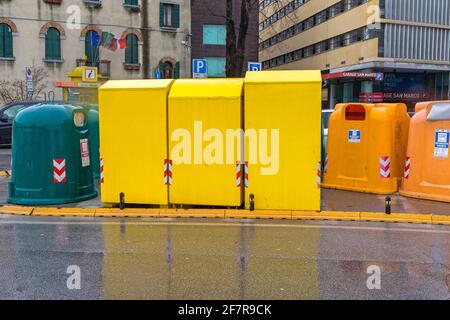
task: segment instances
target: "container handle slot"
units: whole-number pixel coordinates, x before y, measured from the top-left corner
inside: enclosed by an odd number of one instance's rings
[[[441,121],[450,120],[450,103],[441,103],[437,104],[433,104],[428,114],[427,119],[429,121]]]
[[[366,118],[366,111],[364,106],[362,105],[354,104],[352,105],[348,105],[345,110],[345,118],[346,120],[357,121],[364,121]]]

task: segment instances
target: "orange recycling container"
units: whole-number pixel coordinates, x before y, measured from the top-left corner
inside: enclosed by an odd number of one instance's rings
[[[400,189],[400,193],[405,196],[410,197],[441,201],[450,202],[450,168],[449,149],[450,127],[450,101],[437,101],[433,102],[425,102],[416,104],[416,112],[411,121],[409,133],[409,140],[405,162],[406,162],[403,183]]]
[[[406,150],[410,118],[405,103],[389,104],[385,103],[373,104],[350,103],[337,105],[329,120],[328,142],[326,162],[322,187],[379,194],[388,194],[397,192],[404,172]]]

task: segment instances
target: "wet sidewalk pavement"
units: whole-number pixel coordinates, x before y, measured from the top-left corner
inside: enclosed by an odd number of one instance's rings
[[[385,195],[378,195],[338,190],[322,189],[321,205],[322,211],[368,212],[384,212],[385,208]],[[392,213],[414,213],[423,214],[450,215],[450,203],[447,203],[408,198],[396,194],[390,195],[391,199]],[[97,198],[78,203],[54,206],[53,207],[97,208],[105,206],[100,200],[100,195]],[[0,177],[0,205],[7,205],[9,177]],[[11,149],[0,149],[0,170],[10,170],[10,159]],[[99,193],[99,184],[96,180],[96,189]]]

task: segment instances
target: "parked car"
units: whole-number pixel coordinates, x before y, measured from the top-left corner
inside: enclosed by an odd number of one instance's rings
[[[12,142],[12,127],[14,119],[18,113],[20,111],[31,106],[41,103],[38,101],[20,101],[18,102],[13,102],[5,105],[0,108],[0,146],[11,146]]]

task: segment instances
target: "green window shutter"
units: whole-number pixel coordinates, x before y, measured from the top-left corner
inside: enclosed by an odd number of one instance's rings
[[[45,55],[46,59],[53,60],[60,60],[61,58],[61,43],[60,32],[55,28],[49,28],[45,37]]]
[[[175,68],[174,71],[174,77],[175,79],[179,79],[180,77],[180,62],[176,62]]]
[[[138,40],[136,35],[133,35],[133,47],[132,45],[133,51],[133,63],[135,64],[139,64],[139,53]]]
[[[96,56],[96,52],[98,45],[96,46],[92,45],[92,39],[94,34],[98,34],[96,32],[91,30],[92,31],[88,31],[85,37],[85,54],[87,57],[87,59],[88,63],[93,65],[96,61],[95,62]]]
[[[130,64],[138,64],[139,62],[138,49],[138,41],[137,36],[133,34],[129,34],[126,38],[126,44],[127,46],[125,50],[125,63]]]
[[[125,57],[125,63],[127,64],[131,64],[132,58],[132,43],[131,36],[129,35],[127,35],[126,40]]]
[[[161,79],[164,79],[165,77],[164,73],[164,69],[165,63],[161,61],[159,63],[159,68],[161,75]]]
[[[164,19],[165,15],[165,12],[164,3],[160,3],[160,27],[164,27],[165,23]]]
[[[10,27],[6,24],[0,24],[0,57],[7,57],[12,58],[13,56],[13,46],[12,31]]]
[[[173,25],[175,28],[179,28],[180,26],[180,6],[179,4],[175,4],[173,8]]]

